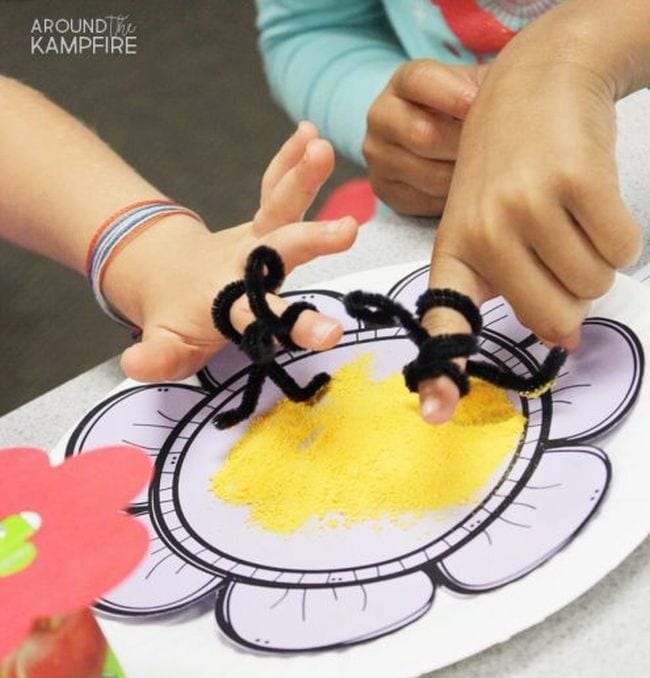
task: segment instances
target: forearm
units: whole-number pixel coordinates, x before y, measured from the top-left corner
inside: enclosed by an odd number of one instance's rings
[[[0,223],[0,236],[24,247],[52,258],[83,273],[86,249],[94,231],[107,216],[129,203],[140,200],[164,198],[160,192],[141,177],[85,126],[34,90],[8,78],[0,77]]]
[[[650,2],[646,0],[633,0],[623,3],[618,0],[565,0],[567,1],[536,20],[507,46],[497,61],[528,66],[540,65],[548,67],[552,62],[571,63],[590,70],[604,81],[613,98],[617,100],[641,88],[650,86]]]
[[[338,150],[357,162],[364,164],[361,148],[366,129],[366,115],[371,104],[385,86],[394,72],[407,58],[391,30],[380,3],[373,0],[351,3],[316,0],[289,3],[272,0],[258,0],[260,45],[269,82],[274,95],[294,119],[310,119],[319,126],[323,135],[331,140]]]

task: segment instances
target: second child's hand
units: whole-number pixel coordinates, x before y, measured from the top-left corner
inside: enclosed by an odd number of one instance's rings
[[[512,306],[519,320],[547,344],[576,349],[580,338],[580,325],[592,301],[604,294],[613,282],[616,269],[632,263],[640,252],[640,229],[619,195],[615,157],[615,102],[619,89],[606,68],[596,68],[597,59],[585,59],[585,55],[600,47],[555,45],[549,35],[562,42],[561,27],[573,36],[571,24],[564,14],[549,13],[516,37],[491,67],[464,125],[457,162],[447,206],[441,221],[432,260],[430,287],[452,288],[470,297],[479,306],[492,296],[503,295]],[[430,423],[441,423],[451,418],[459,398],[458,389],[447,377],[423,381],[419,388],[422,417]],[[424,324],[431,335],[470,331],[466,323],[457,313],[446,309],[434,309],[424,316]]]

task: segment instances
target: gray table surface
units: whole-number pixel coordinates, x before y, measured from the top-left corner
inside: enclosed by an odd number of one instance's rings
[[[587,593],[542,623],[517,635],[509,641],[435,673],[436,678],[473,678],[487,676],[527,678],[557,678],[565,676],[633,677],[650,675],[650,545],[647,540],[617,568]],[[115,358],[104,363],[0,418],[0,446],[31,445],[52,449],[69,428],[92,406],[124,379]],[[288,288],[297,288],[350,273],[380,266],[428,259],[435,231],[427,220],[406,220],[384,211],[365,226],[353,250],[343,255],[325,258],[289,277]],[[650,133],[650,93],[645,90],[619,104],[619,166],[624,197],[646,232],[650,232]],[[650,253],[647,243],[639,266],[650,260]]]

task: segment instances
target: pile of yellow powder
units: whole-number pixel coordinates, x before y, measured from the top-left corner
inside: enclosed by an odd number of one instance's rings
[[[418,517],[429,511],[472,502],[519,440],[526,420],[514,407],[503,390],[474,379],[469,396],[462,399],[453,420],[437,427],[424,423],[419,416],[418,396],[406,390],[400,372],[376,382],[369,375],[373,357],[365,355],[337,370],[324,397],[315,404],[295,403],[285,398],[256,420],[232,449],[223,466],[210,481],[214,494],[225,502],[250,507],[250,520],[266,531],[289,534],[314,519],[323,527],[347,526],[364,521],[378,521],[386,516],[398,524],[405,516]]]

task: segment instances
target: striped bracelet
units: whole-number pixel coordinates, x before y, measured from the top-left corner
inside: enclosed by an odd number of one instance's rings
[[[113,214],[103,222],[94,234],[88,246],[85,266],[87,278],[97,303],[109,317],[139,334],[141,330],[112,308],[102,292],[103,279],[108,266],[117,253],[142,232],[166,216],[183,214],[202,222],[201,217],[193,211],[171,200],[147,200],[130,204]]]

